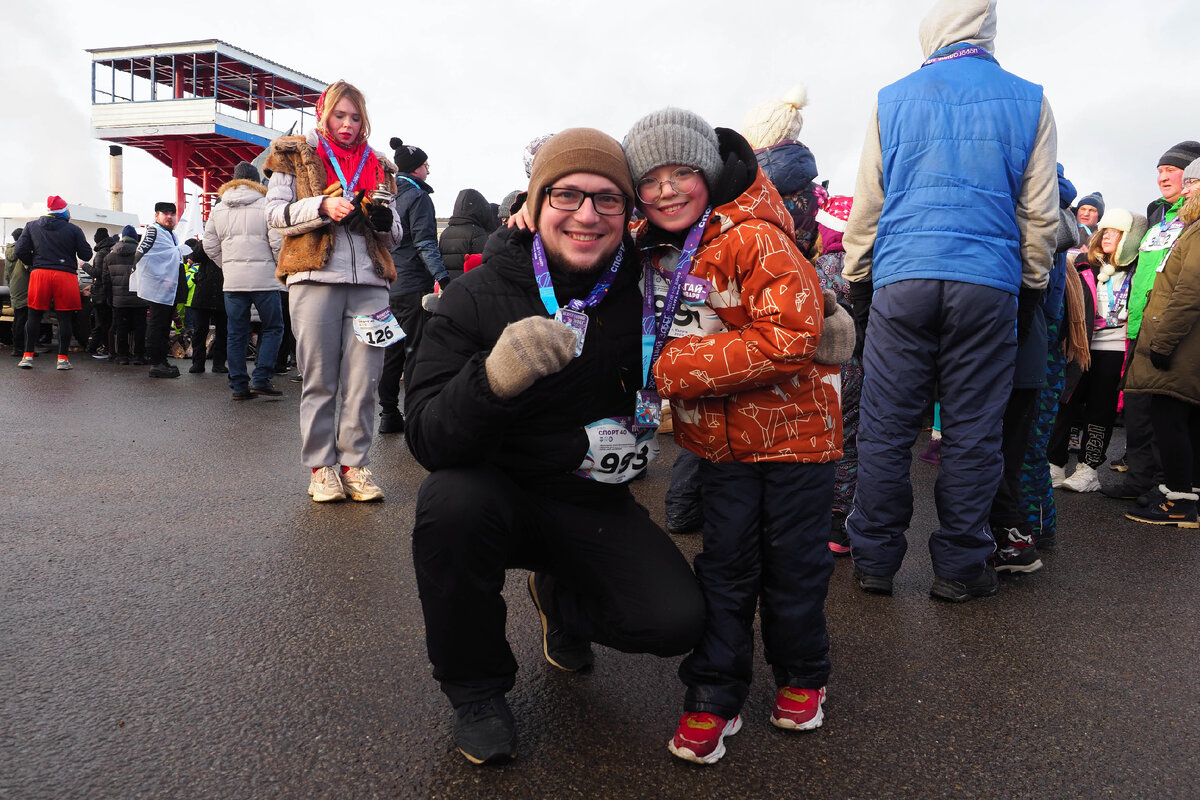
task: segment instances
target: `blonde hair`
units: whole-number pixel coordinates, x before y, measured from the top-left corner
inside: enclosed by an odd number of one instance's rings
[[[358,140],[354,144],[366,142],[369,138],[371,131],[370,123],[366,108],[365,97],[359,89],[343,80],[339,80],[327,87],[321,98],[318,127],[325,135],[332,137],[328,127],[329,119],[338,103],[343,99],[348,99],[356,106],[362,122]]]
[[[1093,266],[1098,267],[1110,263],[1111,259],[1108,255],[1103,252],[1102,242],[1104,231],[1111,229],[1109,228],[1098,228],[1091,236],[1088,240],[1086,254],[1088,263]],[[1116,252],[1115,247],[1113,255],[1115,258]],[[1119,240],[1116,248],[1119,248],[1120,242]],[[1120,230],[1113,227],[1112,230]]]

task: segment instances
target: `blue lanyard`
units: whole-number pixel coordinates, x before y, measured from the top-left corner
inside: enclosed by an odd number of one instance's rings
[[[1121,288],[1114,292],[1111,285],[1111,280],[1105,282],[1107,294],[1110,300],[1110,307],[1105,322],[1105,328],[1115,328],[1120,326],[1119,312],[1120,308],[1125,302],[1130,287],[1133,270],[1127,270]]]
[[[672,326],[675,313],[679,304],[683,286],[689,274],[707,222],[713,209],[709,206],[688,233],[669,285],[661,315],[655,325],[654,302],[654,268],[648,256],[643,260],[644,276],[642,342],[644,388],[655,390],[655,381],[651,368],[660,355]]]
[[[364,144],[361,158],[351,181],[347,182],[334,153],[323,137],[318,132],[317,137],[323,151],[331,163],[336,174],[343,187],[343,195],[347,200],[351,199],[360,177],[369,153],[369,148]]]
[[[554,315],[559,311],[559,306],[554,290],[543,245],[539,234],[535,234],[531,252],[535,275],[540,297],[549,314]],[[623,260],[624,250],[623,241],[612,264],[605,272],[587,297],[583,301],[576,299],[568,302],[567,308],[578,312],[598,305],[610,288]]]
[[[935,57],[928,59],[922,63],[922,67],[941,62],[965,57],[990,56],[985,49],[975,46],[964,48],[943,56]]]

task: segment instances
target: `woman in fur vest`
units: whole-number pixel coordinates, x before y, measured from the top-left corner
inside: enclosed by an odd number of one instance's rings
[[[389,310],[388,287],[396,275],[389,249],[400,242],[402,230],[392,207],[395,190],[395,164],[369,147],[370,125],[362,92],[342,80],[327,87],[315,106],[319,125],[306,135],[282,137],[274,141],[264,169],[270,176],[266,202],[268,224],[284,236],[275,275],[287,283],[298,366],[303,376],[300,408],[303,461],[313,472],[307,493],[318,503],[349,498],[360,501],[383,499],[368,467],[368,451],[374,432],[376,390],[386,346],[402,334]]]

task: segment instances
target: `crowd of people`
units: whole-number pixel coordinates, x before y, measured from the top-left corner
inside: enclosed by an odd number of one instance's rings
[[[1058,539],[1053,489],[1104,493],[1133,501],[1125,516],[1141,523],[1196,529],[1200,471],[1200,246],[1200,141],[1180,141],[1157,162],[1159,196],[1142,213],[1108,206],[1099,190],[1080,198],[1059,161],[1055,118],[1041,87],[1003,70],[994,57],[995,5],[987,0],[939,0],[919,28],[925,62],[879,93],[853,194],[834,195],[818,180],[815,154],[801,142],[803,89],[750,110],[739,130],[713,127],[695,112],[669,107],[642,116],[619,141],[594,128],[573,128],[532,140],[524,155],[529,185],[492,206],[478,190],[463,189],[439,241],[426,151],[392,138],[393,159],[372,149],[365,97],[343,80],[321,94],[314,130],[272,142],[262,180],[252,164],[238,165],[199,241],[177,242],[172,204],[159,204],[152,227],[86,243],[56,196],[7,250],[8,270],[29,270],[23,341],[14,323],[14,353],[29,368],[45,311],[58,312],[60,369],[67,369],[72,313],[81,310],[76,262],[90,260],[93,353],[150,364],[151,377],[175,377],[165,353],[178,303],[194,312],[193,372],[227,367],[234,400],[273,394],[287,315],[300,379],[301,454],[313,502],[382,500],[368,464],[375,432],[399,433],[428,475],[418,491],[412,549],[434,677],[451,704],[454,745],[473,763],[505,763],[517,755],[516,723],[505,699],[518,669],[506,637],[505,572],[525,568],[548,663],[570,673],[591,668],[597,643],[623,651],[682,656],[683,713],[667,746],[676,757],[706,765],[723,758],[750,691],[755,611],[776,690],[770,723],[797,732],[821,726],[831,665],[824,605],[835,556],[851,556],[855,583],[868,594],[889,596],[907,549],[913,447],[934,413],[936,434],[921,457],[938,466],[931,597],[958,603],[997,594],[1000,574],[1036,572]],[[665,502],[669,533],[700,532],[703,548],[691,566],[628,489],[659,453],[656,436],[668,418],[680,449]],[[261,318],[257,368],[245,369],[252,304]],[[1126,428],[1126,455],[1109,462],[1109,443],[1119,418]],[[1119,474],[1106,486],[1098,478],[1106,462]]]

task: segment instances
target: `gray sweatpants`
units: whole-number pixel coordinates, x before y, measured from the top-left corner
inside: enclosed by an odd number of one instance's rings
[[[298,368],[303,377],[300,410],[303,464],[311,468],[331,465],[364,466],[369,463],[368,452],[374,433],[377,386],[384,359],[384,349],[366,345],[356,339],[353,332],[352,320],[355,315],[376,313],[388,306],[388,290],[384,287],[341,284],[298,283],[290,286],[289,302]],[[336,405],[341,400],[340,418]]]

